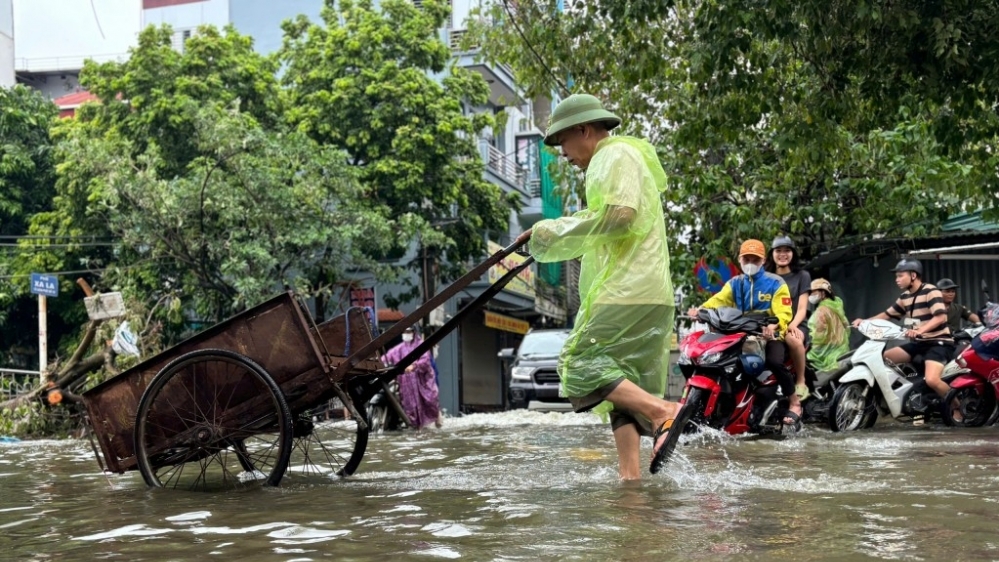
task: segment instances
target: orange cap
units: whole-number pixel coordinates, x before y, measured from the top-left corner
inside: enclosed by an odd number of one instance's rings
[[[740,248],[739,257],[747,255],[759,257],[766,260],[766,250],[762,241],[754,239],[750,239],[743,242]]]

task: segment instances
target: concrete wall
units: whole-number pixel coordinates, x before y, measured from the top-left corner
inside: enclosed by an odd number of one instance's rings
[[[312,21],[318,23],[320,19],[320,12],[323,5],[322,0],[284,0],[277,2],[270,0],[233,0],[230,4],[230,20],[240,33],[254,37],[254,49],[263,54],[268,54],[280,49],[282,42],[282,33],[280,25],[284,20],[292,19],[301,14],[306,16]]]
[[[141,3],[137,0],[100,0],[93,3],[81,1],[51,0],[13,0],[15,39],[15,67],[17,71],[34,73],[79,70],[87,57],[101,62],[124,59],[129,48],[135,45],[141,22]]]
[[[57,73],[42,73],[38,74],[30,73],[21,73],[18,77],[19,82],[36,90],[49,99],[55,99],[81,90],[78,80],[78,74],[75,72]]]
[[[142,15],[143,26],[168,24],[177,29],[194,28],[201,25],[213,25],[220,28],[230,23],[230,0],[203,0],[205,1],[178,4],[143,10]],[[244,0],[237,0],[237,4]]]
[[[9,87],[15,85],[14,56],[14,31],[13,8],[12,0],[0,0],[0,87]]]

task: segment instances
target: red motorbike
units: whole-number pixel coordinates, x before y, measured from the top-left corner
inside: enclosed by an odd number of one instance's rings
[[[700,426],[708,426],[735,435],[749,432],[760,434],[782,433],[784,428],[783,420],[787,412],[788,398],[779,395],[776,377],[765,365],[762,332],[764,326],[778,323],[777,318],[757,315],[746,315],[734,307],[698,311],[697,320],[710,326],[710,331],[696,331],[686,336],[680,346],[679,367],[687,380],[679,411],[673,425],[687,432],[694,431]],[[664,446],[674,446],[680,432],[672,432]]]
[[[942,407],[944,422],[950,426],[975,427],[994,424],[999,418],[999,341],[999,305],[989,302],[980,314],[987,328],[972,339],[970,347],[966,348],[955,360],[958,367],[966,371],[950,381],[951,389],[944,398]]]

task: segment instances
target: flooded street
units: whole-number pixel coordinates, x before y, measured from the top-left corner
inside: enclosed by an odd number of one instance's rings
[[[999,560],[999,540],[994,529],[999,512],[999,428],[961,431],[884,422],[871,431],[843,436],[809,426],[802,436],[781,441],[710,436],[683,441],[666,474],[623,485],[616,477],[616,457],[609,428],[588,415],[515,412],[451,418],[443,430],[374,435],[358,474],[345,481],[216,494],[147,489],[138,473],[108,477],[100,472],[87,441],[53,441],[0,444],[0,545],[4,559],[71,560],[435,560],[721,560],[730,558],[768,560]]]

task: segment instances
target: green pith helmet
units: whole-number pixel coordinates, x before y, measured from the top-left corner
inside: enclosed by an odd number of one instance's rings
[[[549,126],[544,139],[544,143],[549,146],[557,146],[556,136],[560,132],[575,126],[596,122],[605,122],[608,131],[620,125],[621,121],[619,117],[603,108],[602,104],[596,97],[586,94],[573,94],[560,102],[556,107],[549,120]]]

